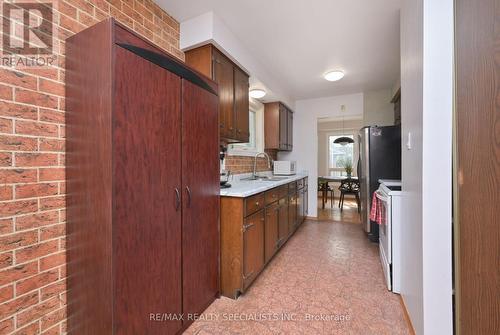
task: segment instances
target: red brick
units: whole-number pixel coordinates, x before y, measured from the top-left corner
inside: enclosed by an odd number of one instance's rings
[[[58,166],[58,155],[49,153],[17,153],[15,156],[15,165],[19,167],[30,167],[51,166]]]
[[[64,124],[65,120],[65,114],[64,112],[46,109],[40,109],[40,121],[59,123]]]
[[[66,281],[64,278],[63,280],[56,282],[45,287],[41,289],[41,299],[42,301],[52,297],[57,296],[66,290]]]
[[[0,251],[4,251],[16,249],[22,247],[31,245],[37,242],[38,235],[36,231],[30,231],[28,232],[23,232],[9,235],[5,235],[0,237]]]
[[[37,150],[37,142],[36,138],[23,137],[19,136],[14,136],[0,135],[0,150],[4,150],[27,151],[32,151]]]
[[[3,118],[0,118],[0,133],[4,133],[11,134],[13,131],[13,124],[12,120]]]
[[[64,84],[46,79],[42,78],[39,78],[39,91],[59,96],[63,96],[65,95],[65,91]]]
[[[128,5],[124,3],[123,2],[122,9],[123,13],[131,18],[135,21],[137,21],[142,24],[143,22],[143,16],[138,12],[132,8]]]
[[[57,196],[55,197],[41,198],[40,201],[40,210],[46,210],[64,208],[66,205],[65,200],[65,196]]]
[[[55,311],[54,311],[49,314],[45,315],[41,320],[41,327],[42,331],[44,331],[55,325],[60,322],[66,318],[66,308],[61,308]]]
[[[13,96],[13,91],[12,87],[0,84],[0,99],[11,100],[12,100]]]
[[[95,24],[99,21],[97,19],[90,15],[81,11],[79,11],[78,14],[78,22],[79,22],[85,26],[90,26]]]
[[[61,13],[72,18],[76,18],[77,13],[77,9],[74,7],[70,5],[65,1],[58,1],[57,4],[57,10]]]
[[[36,90],[37,86],[37,78],[30,75],[15,71],[4,68],[0,68],[0,82],[15,86]]]
[[[57,195],[59,190],[58,183],[37,183],[39,184],[16,185],[15,190],[16,188],[16,199],[17,199],[48,196]]]
[[[15,260],[16,264],[25,262],[33,259],[42,257],[53,253],[59,250],[59,240],[53,240],[27,247],[21,249],[15,250]]]
[[[36,169],[4,169],[0,171],[0,184],[5,183],[3,184],[12,183],[20,183],[37,182],[37,173]]]
[[[5,252],[0,254],[0,269],[3,269],[9,267],[13,265],[13,252],[11,251],[7,252]]]
[[[39,180],[42,181],[50,181],[65,180],[65,169],[63,168],[43,168],[39,169]]]
[[[39,334],[39,320],[36,321],[20,329],[19,328],[11,335],[30,335]]]
[[[43,272],[37,275],[24,280],[22,280],[16,283],[16,295],[21,295],[41,287],[46,286],[55,282],[59,279],[59,273],[57,269],[54,269],[49,271]]]
[[[50,226],[40,229],[40,240],[42,241],[59,237],[64,236],[66,232],[66,228],[64,222],[60,224]]]
[[[24,214],[36,211],[38,210],[38,203],[36,199],[32,200],[25,200],[15,201],[0,203],[0,217],[5,217],[12,216],[20,214]]]
[[[12,318],[8,319],[5,320],[0,322],[0,334],[10,334],[14,329],[14,321],[13,316]]]
[[[57,223],[59,219],[59,215],[58,211],[51,211],[49,212],[44,212],[31,214],[17,217],[15,227],[17,231],[22,230],[34,228],[52,224]]]
[[[60,26],[65,29],[71,32],[72,33],[77,33],[84,29],[86,27],[85,26],[77,21],[66,16],[60,16]]]
[[[26,278],[35,275],[38,271],[37,261],[27,264],[20,265],[0,271],[0,286],[2,286],[11,283],[20,279]]]
[[[47,136],[58,137],[58,126],[53,124],[48,124],[39,122],[23,121],[17,121],[15,127],[15,132],[18,134],[22,134],[36,136]]]
[[[2,303],[13,298],[14,296],[14,289],[13,285],[9,285],[2,288],[0,288],[0,303]]]
[[[65,150],[65,140],[57,139],[51,139],[41,138],[40,141],[40,151],[64,152]]]
[[[77,7],[80,11],[84,11],[86,13],[90,15],[94,15],[94,7],[89,1],[85,0],[71,0],[70,2],[73,6]]]
[[[7,234],[13,232],[13,219],[11,218],[7,219],[0,219],[0,234]]]
[[[0,186],[0,201],[11,200],[12,198],[13,193],[12,190],[12,186]]]
[[[40,270],[43,271],[59,266],[65,263],[66,257],[65,252],[62,252],[42,258],[39,260]]]
[[[57,80],[58,78],[58,70],[57,68],[45,67],[33,67],[31,68],[24,68],[23,71],[26,72],[39,76],[50,79]]]
[[[23,105],[15,103],[10,102],[0,101],[0,107],[1,115],[5,117],[12,117],[26,119],[37,120],[38,116],[36,107]]]
[[[33,91],[16,88],[15,91],[15,101],[18,102],[49,108],[54,108],[54,109],[58,107],[58,101],[57,97],[50,95]]]
[[[55,335],[66,334],[66,332],[59,330],[61,329],[61,325],[54,325],[54,326],[42,332],[41,335]]]
[[[12,154],[10,153],[0,152],[0,167],[5,167],[12,166]]]

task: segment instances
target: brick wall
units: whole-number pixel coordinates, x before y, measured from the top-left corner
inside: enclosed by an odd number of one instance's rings
[[[244,156],[233,156],[227,155],[225,159],[225,169],[231,171],[232,174],[237,174],[248,173],[253,172],[254,157]],[[257,166],[256,170],[259,172],[264,171],[268,171],[272,170],[268,168],[267,159],[263,157],[259,157],[257,160]],[[266,150],[266,152],[270,157],[271,159],[276,160],[277,158],[277,151],[270,151]]]
[[[65,131],[64,40],[73,34],[110,16],[115,18],[170,53],[183,60],[185,55],[179,50],[179,24],[150,0],[69,0],[65,1],[54,1],[55,52],[58,56],[58,66],[34,69],[10,69],[0,66],[0,334],[37,334],[59,334],[65,332],[66,307],[65,220],[65,183],[64,179]]]

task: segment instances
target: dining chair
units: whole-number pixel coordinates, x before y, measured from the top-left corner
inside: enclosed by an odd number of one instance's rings
[[[328,200],[328,194],[330,191],[330,198],[331,206],[333,209],[334,199],[334,189],[330,187],[327,180],[320,178],[318,178],[318,189],[321,193],[322,197],[322,209],[326,208],[325,207],[325,204]]]
[[[340,192],[339,207],[342,212],[343,208],[344,200],[346,194],[355,196],[358,210],[359,213],[360,211],[360,185],[359,180],[355,179],[348,178],[341,181],[341,185],[339,187]]]

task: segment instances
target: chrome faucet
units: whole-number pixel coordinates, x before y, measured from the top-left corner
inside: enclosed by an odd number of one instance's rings
[[[258,177],[256,173],[256,169],[257,159],[259,156],[264,155],[267,159],[268,164],[268,168],[271,169],[272,160],[267,153],[263,152],[260,152],[256,154],[254,158],[254,162],[252,178],[256,178]]]

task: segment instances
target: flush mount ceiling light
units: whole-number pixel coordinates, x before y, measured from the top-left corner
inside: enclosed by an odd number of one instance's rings
[[[263,98],[266,94],[266,91],[262,89],[251,89],[249,93],[250,97],[257,99]]]
[[[330,71],[324,74],[324,78],[328,81],[337,81],[343,78],[344,76],[344,72],[339,70],[333,70],[335,71]]]

